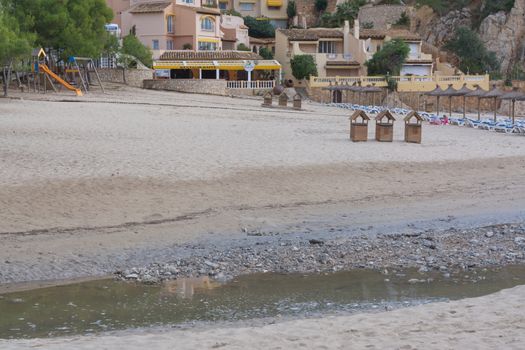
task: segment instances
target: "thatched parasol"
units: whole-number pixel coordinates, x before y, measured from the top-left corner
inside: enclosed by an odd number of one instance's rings
[[[457,95],[462,94],[459,96],[463,96],[463,119],[465,119],[466,113],[466,95],[471,92],[474,91],[467,87],[467,86],[466,82],[462,87],[461,89],[457,90]]]
[[[493,86],[491,90],[484,94],[482,98],[493,98],[494,116],[494,122],[496,122],[497,118],[497,98],[505,94],[505,92],[504,92],[498,88],[497,88],[495,84],[493,84]]]
[[[484,90],[479,86],[476,86],[478,87],[474,90],[465,95],[465,97],[476,97],[478,101],[477,112],[478,110],[478,120],[480,120],[480,106],[481,98],[488,92]]]
[[[368,95],[370,93],[372,93],[372,105],[375,105],[375,96],[377,93],[381,93],[383,90],[380,88],[375,86],[375,83],[373,86],[363,87],[361,88],[363,92],[364,92]]]
[[[440,97],[441,97],[444,90],[442,89],[440,88],[442,87],[437,86],[435,89],[429,92],[426,92],[425,95],[430,96],[435,96],[436,98],[437,109],[436,113],[439,117],[439,106]]]
[[[510,113],[511,115],[513,125],[515,121],[515,103],[516,101],[525,100],[525,94],[524,94],[516,87],[514,87],[513,90],[500,96],[499,99],[504,100],[510,100],[511,102],[511,109]]]
[[[444,96],[449,97],[449,117],[452,117],[452,103],[451,105],[452,97],[455,96],[461,96],[465,93],[461,92],[459,92],[459,90],[454,89],[452,84],[449,84],[448,88],[447,89],[443,91],[441,96]]]

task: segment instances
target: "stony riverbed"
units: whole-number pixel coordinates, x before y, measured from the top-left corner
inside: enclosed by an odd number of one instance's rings
[[[365,234],[359,236],[328,239],[315,238],[309,239],[292,239],[285,237],[269,240],[262,240],[265,236],[278,234],[271,232],[244,232],[253,239],[261,236],[261,241],[254,240],[252,245],[217,249],[202,245],[194,245],[189,248],[194,252],[190,257],[179,258],[175,256],[167,263],[154,263],[144,267],[131,267],[116,272],[117,279],[134,280],[146,283],[156,283],[167,280],[193,276],[209,276],[221,281],[228,280],[239,275],[264,272],[289,273],[311,273],[332,272],[360,268],[384,270],[416,268],[421,272],[439,271],[446,277],[457,271],[478,267],[500,266],[525,263],[525,223],[492,226],[465,230],[450,229],[443,231],[427,231],[402,235],[398,234],[369,235]]]

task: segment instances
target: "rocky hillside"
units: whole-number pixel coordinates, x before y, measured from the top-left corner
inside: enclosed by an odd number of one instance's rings
[[[429,44],[440,47],[448,40],[453,37],[457,27],[464,26],[474,29],[479,35],[488,50],[495,52],[501,60],[501,71],[504,75],[508,75],[518,67],[522,67],[524,52],[523,40],[525,35],[525,0],[515,0],[510,11],[500,10],[492,4],[487,5],[486,2],[493,0],[474,1],[467,1],[467,7],[453,8],[440,12],[428,6],[417,7],[412,13],[412,29],[418,32]]]

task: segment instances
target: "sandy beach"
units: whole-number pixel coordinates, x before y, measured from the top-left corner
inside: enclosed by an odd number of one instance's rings
[[[492,224],[500,222],[519,222],[524,215],[525,187],[520,175],[525,173],[523,137],[455,127],[425,126],[423,145],[402,143],[402,122],[397,122],[395,143],[350,143],[348,136],[348,111],[307,103],[304,112],[271,110],[260,107],[260,100],[147,91],[117,86],[106,95],[91,94],[81,100],[67,95],[19,95],[25,100],[1,100],[0,237],[0,283],[47,279],[81,277],[111,273],[119,265],[110,258],[140,248],[156,247],[208,239],[210,232],[218,239],[241,237],[243,228],[286,232],[327,227],[331,222],[352,229],[371,226],[404,229],[409,222],[420,230],[441,225],[446,228],[462,224]]]
[[[3,291],[15,290],[15,283],[38,283],[37,281],[105,276],[121,269],[169,261],[176,257],[190,255],[195,247],[231,248],[240,245],[248,246],[258,239],[249,233],[279,233],[269,244],[280,244],[282,239],[347,239],[359,235],[406,234],[453,229],[459,230],[525,221],[525,141],[524,137],[465,128],[424,125],[422,145],[403,143],[403,121],[396,122],[394,143],[350,143],[348,111],[305,102],[304,112],[261,108],[261,99],[224,97],[148,91],[114,85],[106,95],[93,93],[79,99],[67,94],[15,94],[15,99],[0,99],[0,284]],[[3,342],[1,348],[40,346],[47,349],[78,348],[142,348],[147,344],[157,348],[196,348],[300,348],[400,348],[519,348],[525,322],[517,306],[523,303],[524,289],[519,287],[492,296],[383,313],[297,321],[260,328],[226,328],[165,332],[153,335],[124,335],[68,339]],[[524,255],[514,236],[507,243],[515,260]],[[373,139],[373,121],[368,131]]]

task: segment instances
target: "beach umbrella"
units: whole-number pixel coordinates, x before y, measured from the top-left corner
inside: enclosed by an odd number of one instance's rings
[[[517,101],[521,101],[525,100],[525,94],[524,94],[516,87],[511,91],[506,93],[500,96],[499,99],[504,100],[508,100],[512,101],[510,106],[511,110],[510,112],[512,120],[512,124],[514,124],[515,120],[515,102]]]
[[[465,95],[467,97],[477,97],[478,103],[477,107],[478,113],[478,120],[480,120],[480,106],[481,98],[488,92],[484,90],[479,86],[476,86],[478,87],[474,90]]]
[[[494,83],[492,89],[483,95],[482,98],[493,98],[494,116],[494,122],[496,122],[497,118],[497,98],[503,95],[504,93],[503,91],[498,88],[497,88],[495,84]]]
[[[361,88],[363,89],[361,90],[367,94],[372,93],[372,105],[375,105],[375,95],[383,91],[381,88],[375,86],[375,83],[373,86],[365,87]]]
[[[463,96],[463,119],[465,119],[466,113],[466,95],[473,91],[467,87],[467,86],[466,82],[462,87],[461,89],[457,90],[457,94]]]
[[[443,91],[442,96],[446,96],[449,97],[449,117],[452,117],[452,103],[451,105],[452,97],[455,96],[461,96],[463,95],[462,91],[460,94],[459,91],[459,90],[454,89],[452,84],[449,84],[448,88],[447,89]]]
[[[440,87],[438,85],[435,89],[429,92],[426,92],[425,95],[430,96],[435,96],[436,98],[437,109],[436,113],[439,117],[439,105],[440,97],[441,97],[444,90]]]

